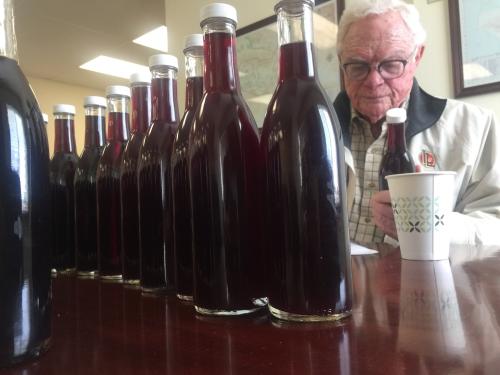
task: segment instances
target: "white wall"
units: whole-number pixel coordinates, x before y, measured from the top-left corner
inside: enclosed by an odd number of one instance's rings
[[[421,14],[422,22],[428,33],[425,54],[417,73],[417,78],[424,89],[433,95],[445,97],[454,97],[453,90],[450,35],[449,27],[448,0],[439,0],[431,2],[427,0],[414,0],[413,2]],[[182,67],[183,57],[182,53],[184,38],[187,34],[200,32],[199,23],[199,9],[211,0],[196,0],[182,1],[165,0],[166,20],[169,31],[169,52],[177,56]],[[274,1],[264,0],[224,0],[237,8],[240,21],[238,26],[241,27],[257,21],[273,14]],[[500,93],[496,93],[474,96],[460,99],[493,110],[500,122]],[[179,74],[179,93],[180,113],[183,109],[185,90],[184,69],[181,67]],[[346,0],[347,6],[355,0]]]
[[[165,0],[166,22],[168,29],[169,54],[172,54],[178,57],[180,66],[178,80],[179,111],[182,115],[184,109],[185,83],[184,58],[182,51],[184,46],[184,42],[185,36],[195,33],[201,33],[201,29],[199,25],[199,13],[202,6],[216,1],[204,0],[193,0],[183,1]],[[221,1],[235,6],[238,12],[238,29],[274,14],[274,1],[266,0],[221,0]]]
[[[104,97],[105,93],[98,90],[81,86],[72,85],[50,80],[32,77],[27,77],[43,113],[47,113],[49,117],[49,121],[47,129],[50,153],[53,154],[54,144],[54,118],[52,112],[53,104],[71,104],[76,107],[75,124],[75,135],[78,155],[82,152],[84,144],[85,126],[85,119],[83,105],[83,101],[85,96],[95,95]]]

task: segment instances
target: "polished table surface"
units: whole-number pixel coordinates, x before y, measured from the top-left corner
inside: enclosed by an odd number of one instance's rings
[[[401,261],[398,248],[381,246],[379,255],[352,256],[354,295],[354,309],[351,317],[339,323],[293,324],[273,320],[265,313],[249,317],[229,318],[214,318],[197,315],[190,304],[180,302],[174,296],[158,297],[143,297],[138,290],[128,289],[119,284],[110,284],[59,276],[53,283],[53,339],[51,349],[36,361],[8,369],[0,370],[1,374],[239,374],[500,374],[500,250],[484,248],[452,248],[450,261]]]

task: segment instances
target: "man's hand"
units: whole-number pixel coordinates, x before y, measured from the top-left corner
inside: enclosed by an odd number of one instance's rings
[[[372,210],[373,216],[375,223],[383,232],[397,240],[398,237],[395,222],[391,205],[391,201],[388,189],[376,193],[372,196],[371,203]]]

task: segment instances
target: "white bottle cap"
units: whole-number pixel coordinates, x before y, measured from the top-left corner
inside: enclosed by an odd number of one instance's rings
[[[280,0],[278,1],[277,1],[274,8],[275,12],[280,8],[288,4],[293,5],[300,5],[301,3],[300,1],[296,0]],[[305,3],[308,3],[310,6],[314,8],[315,4],[315,0],[301,0]]]
[[[48,124],[48,119],[49,121],[48,117],[48,114],[44,113],[42,113],[43,120],[44,124]]]
[[[53,106],[53,114],[57,114],[64,113],[72,114],[74,115],[76,113],[74,105],[66,104],[57,104]]]
[[[106,98],[98,96],[88,96],[84,98],[84,107],[97,106],[101,107],[106,108],[107,106]]]
[[[190,34],[192,35],[188,35],[185,39],[185,46],[184,50],[194,47],[203,47],[203,34]]]
[[[386,113],[386,122],[389,123],[403,123],[405,122],[407,117],[405,108],[390,108]]]
[[[130,75],[130,83],[133,84],[137,84],[135,83],[142,84],[150,84],[151,82],[151,73],[149,72],[137,72]]]
[[[200,25],[204,25],[205,21],[211,18],[224,18],[228,19],[236,24],[238,21],[236,8],[228,4],[222,3],[213,3],[205,6],[201,8],[200,13]]]
[[[166,66],[171,67],[177,70],[178,72],[178,60],[175,56],[167,54],[156,54],[158,55],[154,55],[149,58],[149,65],[150,69],[151,69],[158,66]]]
[[[113,85],[111,86],[107,86],[106,89],[106,97],[113,96],[124,96],[130,98],[130,88],[125,86],[117,85]]]

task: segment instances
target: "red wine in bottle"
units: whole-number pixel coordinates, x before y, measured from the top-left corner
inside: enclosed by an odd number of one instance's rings
[[[388,190],[388,184],[385,178],[386,176],[394,174],[411,173],[415,172],[415,166],[411,155],[407,149],[405,133],[406,110],[402,108],[393,108],[388,110],[386,114],[387,132],[387,150],[382,160],[379,176],[379,182],[380,190]]]

